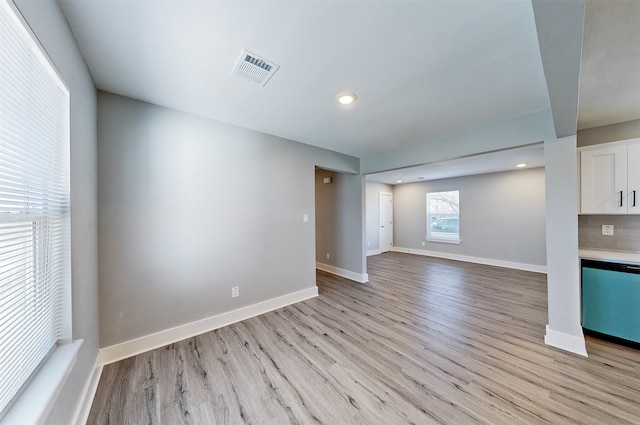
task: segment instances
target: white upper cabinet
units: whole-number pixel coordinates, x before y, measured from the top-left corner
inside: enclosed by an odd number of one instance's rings
[[[628,192],[629,196],[628,201],[628,214],[640,214],[640,139],[635,139],[636,142],[628,145],[628,163],[627,167],[628,175]]]
[[[640,214],[640,138],[625,141],[582,148],[580,153],[581,175],[581,214]]]

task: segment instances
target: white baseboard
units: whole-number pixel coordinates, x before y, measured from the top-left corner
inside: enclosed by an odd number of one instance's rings
[[[91,408],[98,386],[103,368],[100,353],[98,353],[92,374],[88,378],[83,389],[82,395],[71,423],[78,425],[85,425],[88,419]]]
[[[393,246],[392,249],[393,252],[409,253],[419,255],[455,260],[494,266],[541,273],[547,273],[547,267],[545,266],[499,260],[455,254],[441,252],[398,247]]]
[[[545,344],[586,357],[588,357],[586,349],[586,342],[584,336],[576,336],[552,330],[546,324]]]
[[[309,288],[292,293],[228,312],[158,332],[118,344],[100,349],[101,360],[103,365],[111,363],[151,350],[235,323],[317,296],[318,292],[317,285]]]
[[[381,254],[382,251],[379,249],[373,249],[375,250],[370,250],[366,252],[366,256],[369,256]]]
[[[340,276],[360,283],[365,283],[369,281],[368,274],[360,274],[347,270],[339,268],[329,265],[317,262],[316,263],[316,269],[317,269]]]

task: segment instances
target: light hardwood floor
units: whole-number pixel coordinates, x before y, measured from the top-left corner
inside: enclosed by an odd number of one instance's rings
[[[595,339],[587,338],[588,359],[543,345],[546,321],[546,278],[541,274],[397,253],[389,253],[368,258],[370,283],[360,284],[318,271],[319,297],[106,366],[103,373],[87,424],[254,424],[258,425],[303,424],[391,424],[640,424],[640,351]]]

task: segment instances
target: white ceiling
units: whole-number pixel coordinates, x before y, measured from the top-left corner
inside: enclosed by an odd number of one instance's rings
[[[517,164],[526,164],[526,169],[544,167],[544,145],[540,143],[512,149],[503,150],[428,164],[367,175],[367,180],[394,185],[448,178],[517,170]]]
[[[64,0],[59,1],[98,88],[103,90],[362,158],[394,150],[441,136],[550,109],[550,103],[538,38],[541,17],[535,20],[531,0],[396,1],[198,1],[158,0],[130,1]],[[587,31],[608,33],[607,39],[585,37],[584,55],[588,58],[608,54],[612,62],[628,55],[636,58],[623,63],[637,66],[639,41],[614,57],[607,47],[620,39],[637,41],[639,1],[597,1],[587,3]],[[602,94],[597,81],[615,64],[594,60],[593,70],[581,71],[581,108],[580,121],[583,128],[612,119],[603,117],[613,108],[609,105],[588,109],[612,93],[625,93],[609,87]],[[243,48],[281,66],[265,87],[234,76],[231,72]],[[632,89],[617,117],[640,118],[637,108],[640,98]],[[342,91],[356,91],[359,100],[349,108],[340,108],[334,97]],[[616,72],[614,80],[620,86],[638,81],[639,72]]]
[[[359,157],[369,155],[463,129],[511,118],[550,108],[530,1],[461,1],[457,2],[413,1],[376,2],[372,1],[103,1],[65,0],[61,4],[98,88],[142,100]],[[265,88],[230,74],[243,48],[281,66]],[[359,101],[349,109],[339,108],[334,96],[346,90],[356,92]]]

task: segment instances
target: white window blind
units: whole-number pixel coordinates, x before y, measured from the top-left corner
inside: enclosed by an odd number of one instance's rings
[[[70,338],[70,314],[69,157],[69,93],[48,60],[12,8],[4,0],[0,0],[0,383],[0,417],[5,413],[56,345]]]

